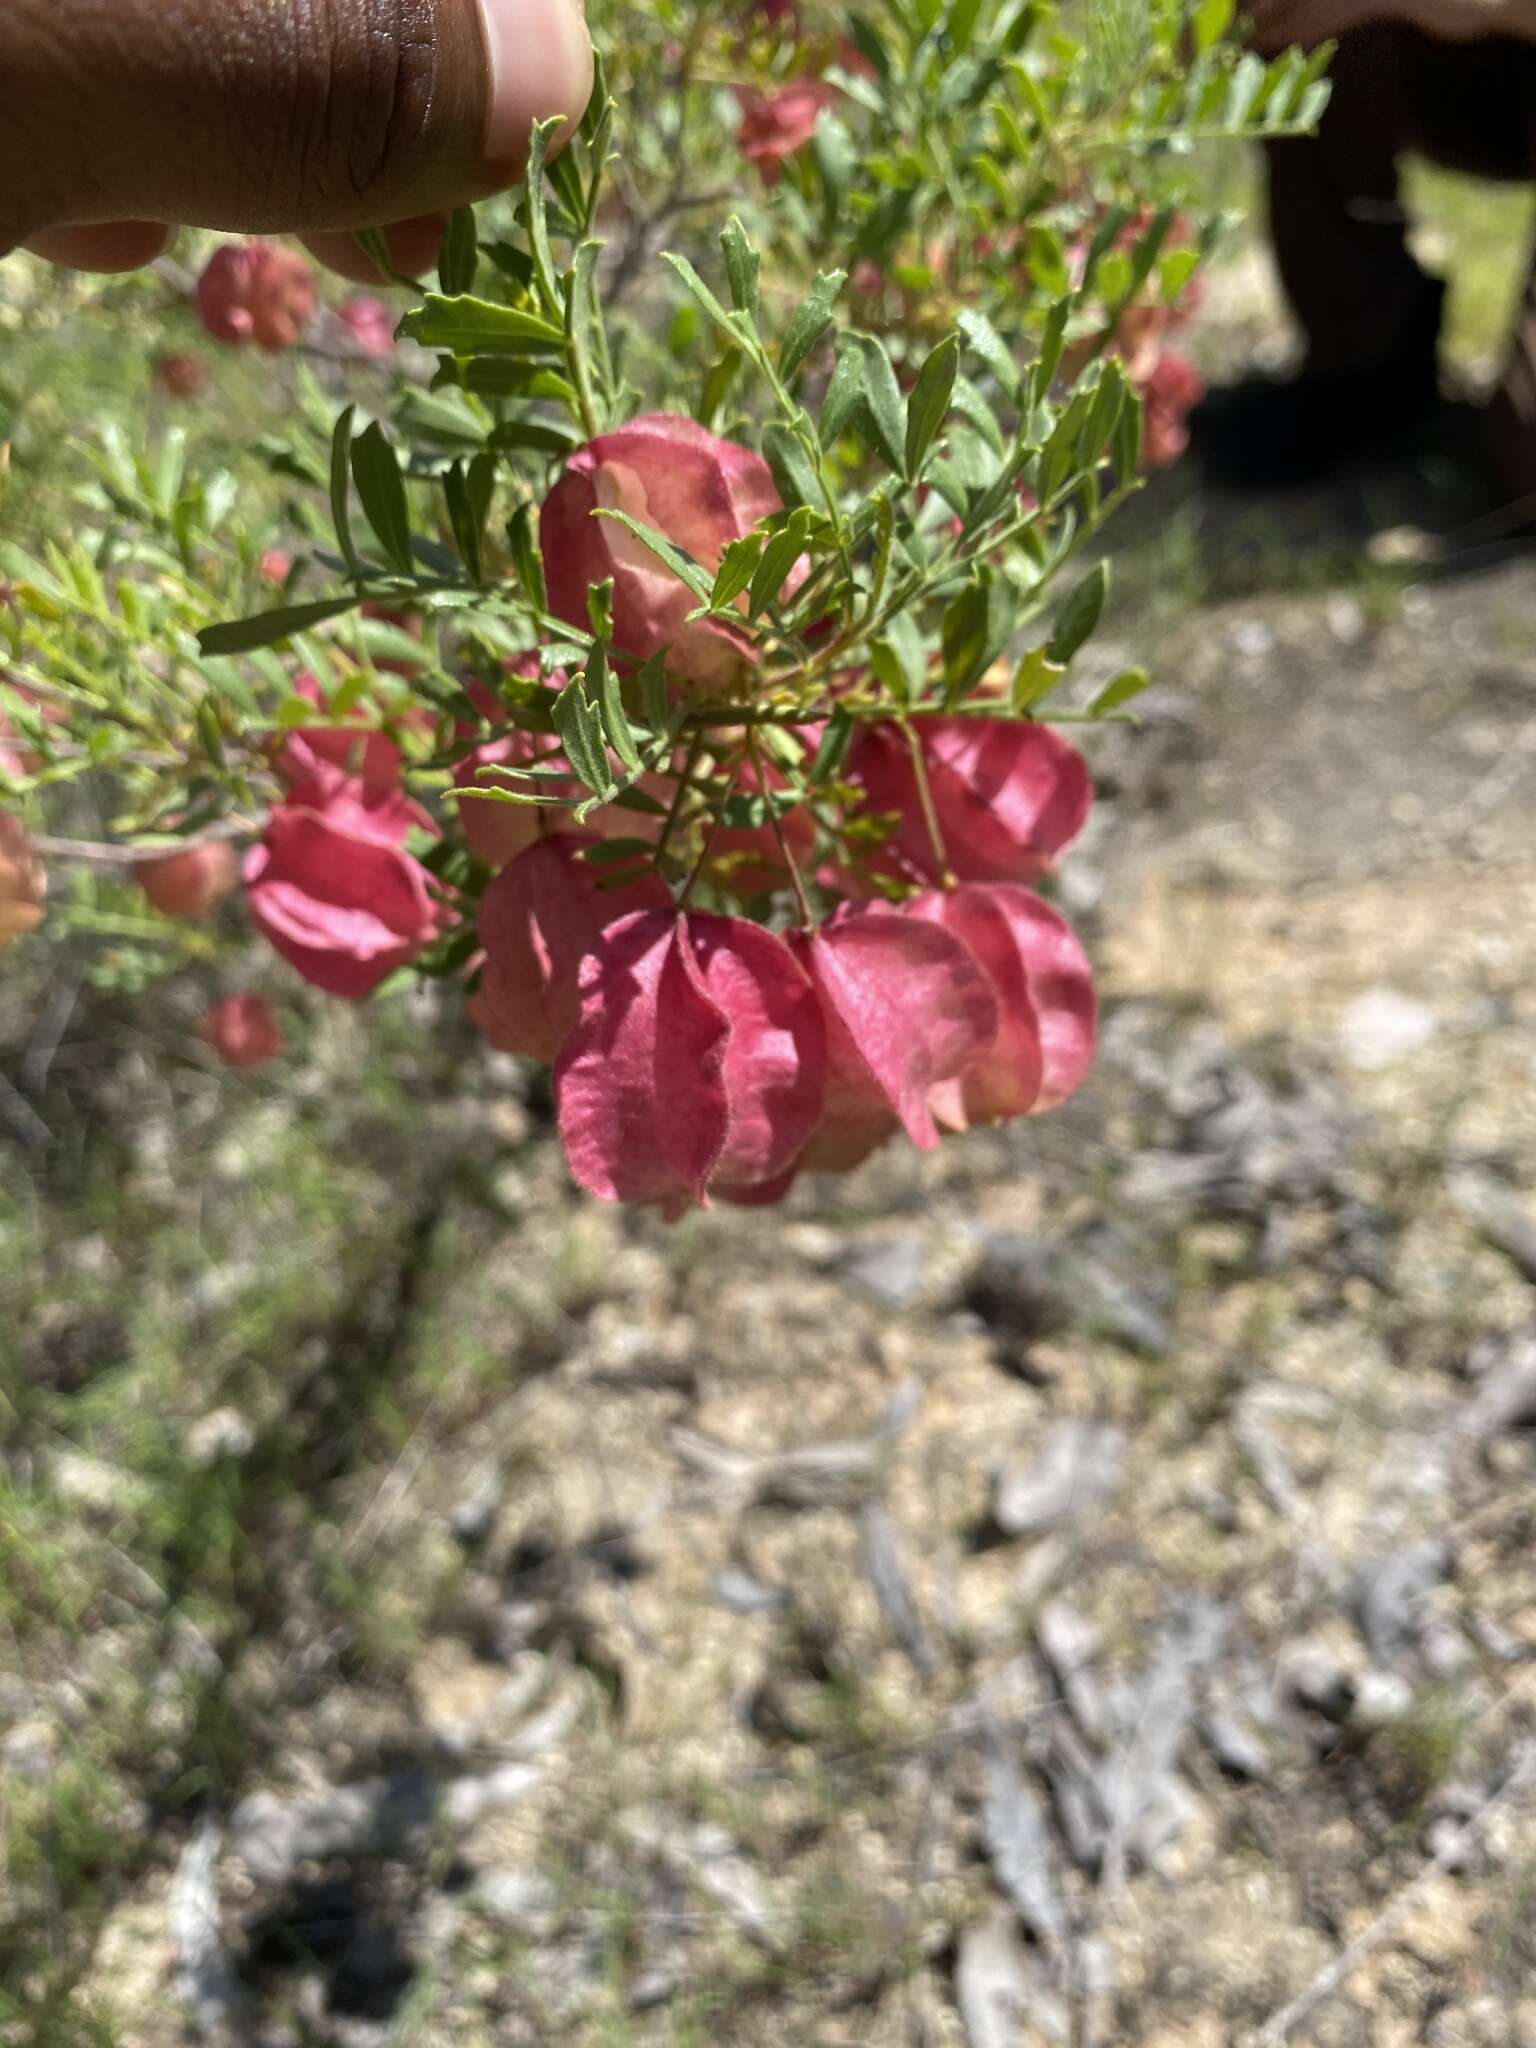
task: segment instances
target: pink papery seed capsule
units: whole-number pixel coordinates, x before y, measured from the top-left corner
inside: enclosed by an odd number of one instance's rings
[[[996,1040],[968,1068],[932,1091],[929,1104],[938,1123],[955,1130],[1053,1109],[1075,1091],[1091,1067],[1096,1047],[1097,1007],[1091,967],[1076,936],[1063,918],[1032,891],[1013,884],[964,884],[952,890],[927,892],[907,905],[911,913],[939,924],[967,945],[994,986],[1001,1020]]]
[[[748,1204],[776,1200],[786,1188],[821,1112],[825,1073],[825,1029],[815,990],[783,941],[743,919],[653,910],[636,914],[609,929],[582,969],[581,1013],[556,1065],[554,1098],[572,1175],[589,1191],[608,1199],[658,1206],[670,1220],[715,1198]]]
[[[959,1074],[990,1047],[999,1032],[999,1005],[992,985],[969,948],[945,928],[899,909],[856,908],[840,911],[818,932],[794,935],[791,944],[818,992],[827,1029],[827,1079],[822,1118],[803,1158],[805,1166],[846,1171],[901,1127],[921,1150],[937,1145],[939,1134],[929,1104],[935,1087]]]

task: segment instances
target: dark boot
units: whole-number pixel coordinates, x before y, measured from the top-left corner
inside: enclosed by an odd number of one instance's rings
[[[1306,369],[1289,381],[1255,379],[1212,393],[1190,417],[1192,446],[1207,475],[1217,484],[1253,488],[1294,486],[1312,482],[1360,459],[1413,449],[1438,407],[1437,346],[1445,288],[1440,280],[1426,278],[1420,303],[1406,321],[1390,354],[1367,364],[1329,369]]]

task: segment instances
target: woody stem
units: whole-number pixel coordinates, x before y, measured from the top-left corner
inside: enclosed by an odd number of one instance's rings
[[[907,743],[924,823],[939,869],[941,885],[947,888],[955,887],[957,878],[951,866],[933,798],[925,761],[918,737],[908,721],[902,719],[901,728]]]
[[[761,773],[761,763],[755,729],[748,728],[747,746],[767,803],[770,823],[783,861],[789,875],[799,911],[801,928],[808,932],[814,930],[816,922],[798,866],[789,847],[779,813],[772,803]]]
[[[734,765],[718,808],[711,815],[699,855],[685,883],[677,902],[679,910],[686,909],[689,898],[707,861],[722,820],[724,806],[729,803],[743,764],[743,756]]]
[[[679,819],[697,762],[705,742],[705,733],[702,728],[695,731],[653,856],[653,863],[658,872],[664,855]]]

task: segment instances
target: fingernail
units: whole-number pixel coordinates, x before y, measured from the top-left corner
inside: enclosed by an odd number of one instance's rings
[[[487,125],[486,154],[490,165],[525,163],[531,122],[556,115],[576,122],[584,111],[593,85],[592,49],[579,0],[480,0],[492,81]]]

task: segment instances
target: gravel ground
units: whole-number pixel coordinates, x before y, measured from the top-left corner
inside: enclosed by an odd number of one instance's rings
[[[1104,966],[1106,1043],[1096,1079],[1062,1116],[799,1189],[783,1214],[708,1214],[674,1231],[573,1200],[527,1076],[465,1044],[429,1065],[374,1047],[399,1093],[354,1099],[365,1024],[328,1023],[281,1092],[236,1088],[183,1051],[197,991],[173,985],[133,1015],[76,995],[39,1074],[36,1011],[8,1020],[15,1154],[29,1188],[0,1237],[16,1413],[7,1431],[0,1788],[9,1852],[0,1883],[0,2042],[372,2047],[386,2043],[1205,2047],[1536,2048],[1536,1081],[1536,567],[1516,562],[1473,580],[1202,605],[1166,635],[1144,724],[1095,756],[1106,799],[1067,896]],[[129,1199],[188,1253],[155,1267],[117,1207]],[[281,1277],[298,1302],[276,1336],[250,1306]],[[123,1138],[115,1180],[77,1128],[89,1115]],[[291,1143],[312,1130],[313,1212]]]

